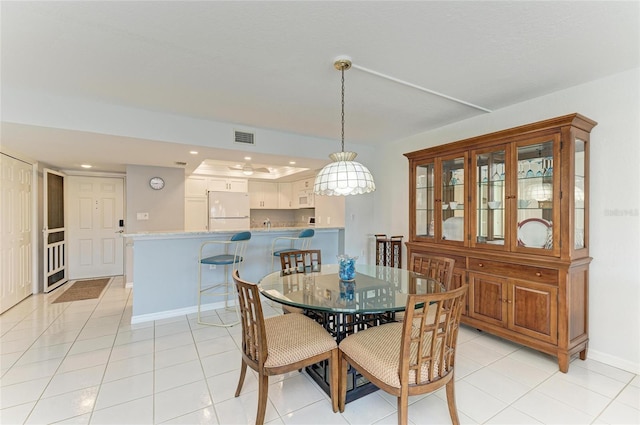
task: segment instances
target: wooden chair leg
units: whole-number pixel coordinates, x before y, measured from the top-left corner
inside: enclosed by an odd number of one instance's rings
[[[454,385],[454,378],[453,375],[446,385],[446,390],[447,402],[450,415],[451,419],[453,425],[459,425],[459,421],[456,404],[455,398]]]
[[[345,408],[347,384],[347,376],[348,364],[347,360],[343,357],[340,351],[338,355],[339,369],[339,405],[339,410],[341,413],[344,412]]]
[[[269,380],[267,375],[260,374],[258,384],[259,388],[258,393],[258,405],[257,410],[256,425],[263,425],[265,417],[268,397],[268,390]]]
[[[330,366],[330,388],[332,407],[334,413],[338,412],[339,398],[340,378],[339,348],[334,348],[331,353]]]
[[[398,425],[407,425],[408,421],[408,396],[405,394],[404,396],[400,395],[397,399],[397,413]]]
[[[239,396],[243,385],[246,373],[247,367],[247,366],[244,360],[242,360],[240,375],[238,384],[236,389],[235,396],[235,398]]]

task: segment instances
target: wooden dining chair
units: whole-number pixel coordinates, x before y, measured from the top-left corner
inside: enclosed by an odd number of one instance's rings
[[[320,270],[321,264],[321,250],[299,250],[299,251],[280,252],[281,267],[283,275],[288,275],[298,273],[306,273]],[[289,281],[289,286],[285,285],[283,289],[284,294],[302,289],[295,285],[302,283],[298,280],[294,281]],[[282,310],[285,314],[292,313],[304,313],[304,310],[296,307],[282,305]]]
[[[281,267],[283,274],[302,273],[304,272],[319,271],[321,264],[321,250],[300,250],[294,251],[283,252],[279,254],[281,263]]]
[[[240,306],[242,330],[242,362],[239,380],[235,394],[235,398],[240,395],[248,366],[258,373],[258,403],[256,424],[264,424],[268,395],[269,376],[284,374],[325,360],[329,360],[330,372],[330,389],[333,412],[338,410],[339,361],[337,344],[333,337],[317,322],[301,314],[290,314],[264,318],[258,285],[240,279],[238,271],[234,271],[233,278],[237,289]]]
[[[341,363],[340,397],[339,410],[344,413],[346,394],[348,364],[352,366],[377,387],[397,397],[398,425],[406,425],[408,420],[408,397],[435,391],[445,385],[449,413],[453,424],[459,424],[454,391],[454,369],[458,330],[467,290],[467,284],[457,289],[445,292],[419,295],[409,294],[406,306],[406,320],[402,323],[394,322],[368,328],[348,336],[339,344]]]
[[[443,284],[443,285],[447,291],[451,289],[451,285],[455,261],[450,258],[442,256],[437,256],[419,253],[412,253],[408,269],[414,272],[419,273],[434,279]],[[400,322],[404,320],[405,314],[404,312],[397,312],[395,315],[395,320]]]
[[[442,283],[448,291],[451,289],[451,283],[453,275],[453,270],[455,262],[453,259],[442,256],[437,256],[419,253],[412,253],[408,269],[435,279]]]

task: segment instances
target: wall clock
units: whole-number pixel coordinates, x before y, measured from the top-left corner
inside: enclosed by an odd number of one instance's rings
[[[152,189],[156,190],[160,190],[164,188],[165,184],[165,182],[163,178],[159,177],[154,177],[150,179],[149,184]]]

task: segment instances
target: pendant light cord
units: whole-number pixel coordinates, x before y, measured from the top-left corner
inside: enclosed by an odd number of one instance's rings
[[[345,95],[344,72],[344,65],[342,65],[341,70],[341,144],[342,152],[344,152],[344,127],[345,115],[344,110],[345,102],[344,97],[345,99]]]

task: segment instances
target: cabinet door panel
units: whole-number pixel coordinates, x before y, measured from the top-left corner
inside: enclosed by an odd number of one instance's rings
[[[469,288],[469,316],[478,319],[501,326],[506,327],[507,319],[507,287],[507,280],[503,278],[480,274],[470,273],[469,276],[470,283]]]
[[[522,334],[526,335],[555,344],[557,341],[557,288],[552,286],[542,285],[529,282],[514,281],[510,288],[509,300],[508,304],[512,310],[509,313],[510,320],[509,328],[517,331]]]
[[[468,223],[464,216],[468,198],[466,187],[467,175],[467,163],[468,153],[464,153],[445,157],[436,161],[439,171],[436,175],[440,177],[439,193],[440,197],[436,199],[436,206],[439,200],[440,210],[436,212],[436,218],[438,212],[441,212],[441,222],[440,233],[436,228],[436,235],[440,237],[439,242],[458,245],[467,245],[468,237]]]
[[[560,179],[558,178],[560,166],[559,144],[559,136],[555,135],[529,140],[518,144],[516,153],[518,173],[516,201],[517,213],[512,225],[516,231],[512,239],[513,246],[516,251],[555,256],[559,255],[559,241]]]
[[[441,206],[435,204],[435,190],[434,181],[435,165],[433,161],[426,161],[415,168],[415,196],[411,200],[415,213],[415,221],[413,225],[416,238],[433,241],[435,233],[436,208]]]
[[[473,150],[471,156],[471,205],[470,214],[471,238],[470,245],[478,248],[496,250],[506,250],[510,248],[508,243],[509,239],[508,215],[511,205],[510,187],[513,171],[508,165],[509,145],[499,145],[483,149]]]

